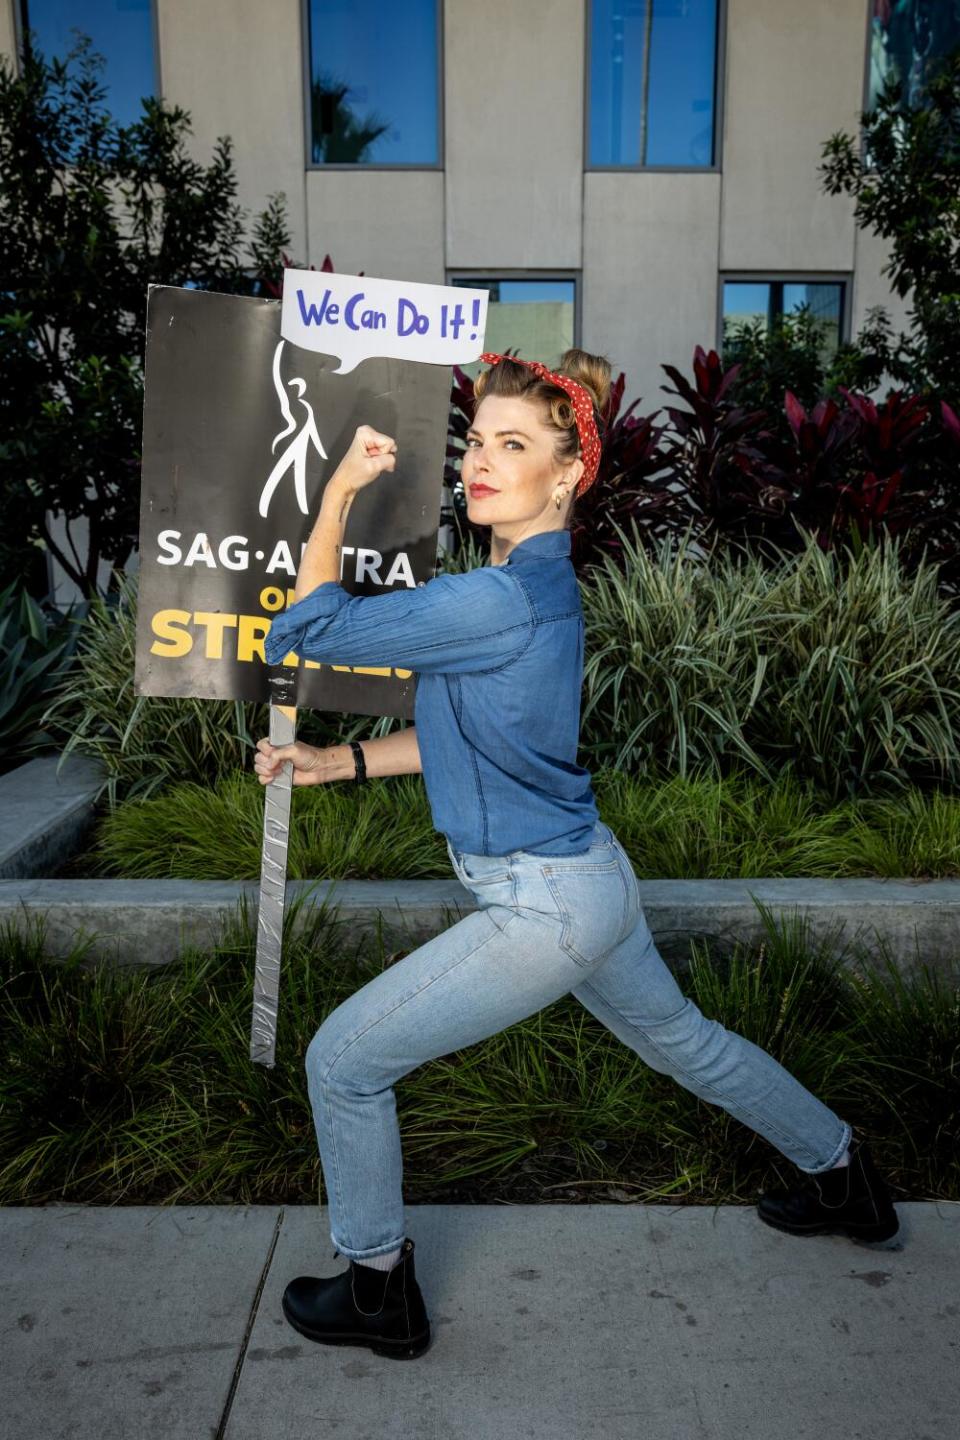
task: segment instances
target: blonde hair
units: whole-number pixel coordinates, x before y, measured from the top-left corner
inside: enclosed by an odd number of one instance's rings
[[[527,366],[509,358],[504,358],[478,376],[474,384],[474,409],[485,396],[493,395],[527,400],[536,404],[543,422],[556,431],[554,453],[556,460],[562,464],[579,457],[581,452],[574,411],[568,395],[554,383],[539,376]],[[601,415],[608,402],[611,386],[611,366],[606,358],[574,347],[566,350],[555,368],[556,373],[576,381],[586,389],[593,401],[597,426],[601,430]],[[567,511],[568,526],[573,507],[572,502]]]

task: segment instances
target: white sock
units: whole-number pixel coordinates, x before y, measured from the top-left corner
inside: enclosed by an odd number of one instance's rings
[[[401,1253],[402,1246],[392,1251],[381,1255],[362,1258],[357,1261],[359,1264],[380,1270],[387,1271],[393,1268]]]
[[[850,1150],[848,1146],[844,1154],[835,1164],[832,1168],[839,1168],[847,1166],[850,1164]]]

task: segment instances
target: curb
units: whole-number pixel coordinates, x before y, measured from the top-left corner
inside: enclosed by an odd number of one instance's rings
[[[638,880],[641,904],[658,949],[672,965],[685,961],[693,938],[708,940],[722,952],[739,943],[759,944],[770,932],[763,910],[778,922],[809,925],[808,940],[847,960],[883,947],[904,972],[921,961],[949,975],[957,969],[960,928],[960,881],[862,878],[819,880],[787,879]],[[64,956],[80,941],[90,940],[89,958],[122,965],[149,966],[171,962],[185,946],[215,946],[245,910],[251,920],[257,914],[258,882],[27,879],[0,881],[0,922],[24,931],[42,919],[50,955]],[[374,880],[289,881],[287,888],[288,910],[296,898],[304,902],[293,927],[325,904],[354,940],[380,933],[391,948],[413,949],[477,908],[472,894],[453,878],[398,881]]]

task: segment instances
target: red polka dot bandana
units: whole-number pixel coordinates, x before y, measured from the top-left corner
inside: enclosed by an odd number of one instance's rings
[[[601,443],[594,415],[594,402],[588,391],[578,382],[552,371],[541,363],[485,351],[480,357],[482,362],[493,365],[507,358],[532,369],[539,377],[556,385],[566,392],[573,407],[584,465],[584,473],[577,487],[577,496],[581,495],[595,482],[601,454]]]

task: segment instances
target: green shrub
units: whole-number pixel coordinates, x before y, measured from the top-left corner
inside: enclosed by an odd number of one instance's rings
[[[76,645],[77,625],[73,617],[51,617],[16,581],[0,593],[0,773],[23,763],[39,751],[53,745],[53,736],[43,728],[45,714],[52,690],[64,681]]]
[[[44,58],[26,30],[18,57],[0,55],[0,250],[4,262],[0,294],[0,564],[13,575],[28,570],[41,540],[85,596],[95,594],[100,560],[123,566],[137,537],[143,390],[143,342],[149,285],[197,285],[220,292],[259,296],[281,270],[281,255],[290,240],[282,196],[272,196],[251,223],[238,201],[231,140],[219,136],[205,164],[187,111],[146,95],[135,123],[120,126],[107,109],[103,59],[82,35],[64,58]]]
[[[264,789],[252,773],[230,775],[209,785],[179,783],[152,797],[130,800],[105,815],[96,832],[95,864],[100,873],[134,878],[259,879],[263,833]],[[347,783],[298,789],[293,797],[287,872],[292,878],[331,877],[375,878],[449,875],[450,865],[443,839],[434,829],[421,776],[385,777],[359,790]]]
[[[587,636],[581,742],[591,760],[654,778],[696,772],[718,776],[743,767],[769,782],[788,770],[834,797],[898,793],[911,784],[958,786],[960,775],[960,613],[937,593],[936,570],[924,565],[909,579],[900,566],[896,542],[864,545],[847,554],[843,565],[807,536],[803,551],[771,569],[758,560],[717,552],[704,564],[684,539],[666,536],[649,555],[635,531],[630,538],[621,532],[627,560],[623,571],[607,558],[582,587]]]
[[[42,928],[24,938],[0,929],[0,1037],[6,1059],[0,1078],[0,1203],[308,1203],[324,1196],[302,1060],[313,1033],[330,1011],[401,956],[353,948],[336,912],[322,908],[285,944],[275,1069],[248,1060],[256,928],[243,916],[213,953],[192,953],[157,971],[85,965],[82,949],[62,964],[45,961]],[[568,995],[517,1025],[411,1071],[396,1087],[404,1156],[404,1191],[409,1203],[481,1200],[491,1203],[622,1199],[750,1202],[778,1174],[796,1179],[790,1164],[754,1132],[647,1066],[575,1000]],[[698,942],[684,987],[704,1012],[763,1046],[876,1146],[897,1198],[960,1200],[960,1039],[956,985],[922,968],[908,977],[810,943],[806,919],[778,924],[764,911],[766,936],[759,950],[712,958]]]
[[[603,769],[594,778],[599,811],[626,849],[640,878],[727,878],[773,876],[942,876],[960,873],[960,798],[912,791],[899,798],[842,802],[835,806],[788,774],[769,785],[747,774],[722,780],[673,778],[662,784],[645,784],[619,772]],[[136,878],[255,879],[260,874],[264,792],[254,776],[237,773],[208,785],[182,783],[146,798],[130,800],[102,816],[86,868],[89,873]],[[435,832],[422,776],[395,776],[358,789],[348,783],[297,789],[292,804],[287,873],[294,878],[409,878],[450,877],[444,838]]]
[[[580,583],[587,631],[580,756],[598,776],[605,768],[654,781],[751,775],[769,785],[790,774],[831,800],[904,796],[912,787],[956,789],[960,780],[960,612],[937,593],[936,570],[923,566],[909,578],[899,565],[896,544],[864,545],[840,561],[808,539],[801,555],[785,557],[779,567],[729,554],[699,555],[688,539],[665,538],[649,553],[634,528],[631,538],[620,532],[626,559],[624,570],[607,558]],[[82,632],[73,680],[51,713],[68,748],[96,756],[105,766],[111,806],[124,796],[145,796],[178,779],[205,785],[251,764],[251,747],[267,730],[267,707],[239,702],[141,697],[134,694],[135,589],[127,580],[117,606],[95,599]],[[389,733],[397,720],[304,711],[300,736],[318,746]],[[461,557],[442,556],[441,569],[454,571],[479,559],[470,549]]]

